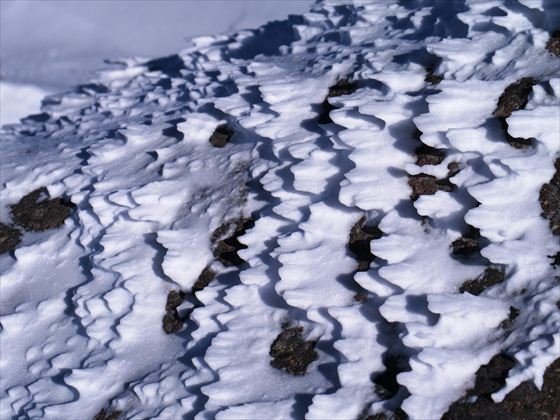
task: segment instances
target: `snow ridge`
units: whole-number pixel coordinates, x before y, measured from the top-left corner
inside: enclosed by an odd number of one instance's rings
[[[548,258],[560,252],[560,246],[541,213],[539,191],[553,176],[560,147],[560,59],[545,49],[560,7],[541,1],[382,1],[322,1],[308,13],[232,35],[196,38],[179,54],[149,61],[122,60],[92,83],[44,100],[43,113],[3,128],[0,149],[2,179],[0,215],[2,223],[10,224],[10,206],[35,189],[46,186],[50,195],[67,197],[77,208],[60,229],[25,233],[19,248],[1,255],[1,418],[94,418],[98,413],[119,414],[124,418],[255,418],[357,419],[392,413],[414,419],[439,418],[474,385],[475,372],[501,351],[516,360],[503,388],[491,397],[498,402],[524,380],[542,386],[544,369],[559,357],[558,269]],[[297,331],[316,355],[298,375],[272,365],[272,343],[286,331]],[[531,78],[528,100],[505,117],[495,111],[507,87],[524,78]],[[167,335],[161,326],[172,295],[182,298],[171,310],[180,326]],[[497,273],[499,282],[475,292],[466,285],[479,284],[488,273]],[[225,252],[235,243],[236,259]]]

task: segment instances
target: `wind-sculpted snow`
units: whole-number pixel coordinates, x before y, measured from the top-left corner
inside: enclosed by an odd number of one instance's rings
[[[525,380],[542,387],[544,370],[560,356],[558,260],[560,246],[553,230],[554,185],[547,187],[544,205],[541,189],[554,178],[560,146],[560,61],[549,38],[560,19],[560,5],[545,1],[372,1],[320,1],[309,13],[235,34],[195,38],[179,54],[152,60],[124,59],[92,83],[44,100],[43,113],[3,128],[0,155],[2,167],[0,222],[1,266],[1,418],[219,418],[377,419],[386,414],[417,419],[440,418],[475,385],[477,371],[502,353],[513,361],[502,387],[491,395],[498,402]],[[45,194],[19,212],[12,207],[35,190]],[[66,203],[55,223],[44,220],[55,203]],[[19,214],[35,218],[30,226]]]

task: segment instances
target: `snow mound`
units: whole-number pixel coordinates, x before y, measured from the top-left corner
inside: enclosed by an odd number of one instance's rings
[[[107,418],[340,419],[379,418],[385,412],[416,419],[439,418],[475,384],[475,373],[501,352],[514,360],[502,387],[491,395],[498,402],[525,380],[542,387],[544,371],[559,356],[560,334],[557,219],[560,136],[560,60],[551,36],[560,17],[560,4],[543,1],[333,1],[318,2],[309,13],[234,34],[196,38],[179,54],[148,61],[122,60],[89,84],[44,99],[42,112],[2,128],[0,212],[1,268],[1,418]]]

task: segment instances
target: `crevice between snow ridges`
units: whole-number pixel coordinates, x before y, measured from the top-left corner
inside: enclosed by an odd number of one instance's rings
[[[250,267],[240,273],[241,284],[227,290],[226,300],[231,303],[232,309],[229,313],[220,315],[219,319],[223,320],[227,330],[219,333],[208,350],[206,359],[211,366],[215,366],[221,376],[218,382],[202,388],[214,404],[205,408],[209,410],[251,402],[252,394],[263,388],[284,389],[288,392],[268,396],[274,401],[280,399],[293,398],[296,393],[304,393],[311,382],[316,384],[311,388],[326,387],[321,374],[311,372],[303,378],[294,378],[271,367],[268,353],[272,342],[278,333],[284,320],[290,320],[307,324],[305,312],[287,305],[274,288],[272,281],[278,276],[279,262],[271,254],[277,246],[278,237],[293,230],[297,223],[289,219],[295,216],[293,212],[308,202],[307,195],[299,193],[292,187],[291,192],[285,193],[289,166],[280,169],[276,166],[266,170],[258,177],[264,193],[269,196],[269,204],[262,209],[254,227],[241,240],[251,245],[240,254],[247,260]],[[278,133],[274,131],[274,124],[282,129],[283,142],[290,146],[286,139],[302,137],[309,138],[309,134],[300,128],[298,119],[290,123],[284,116],[281,126],[275,119],[282,117],[282,109],[275,109],[274,101],[267,100],[266,81],[258,78],[258,72],[263,64],[251,64],[250,69],[257,71],[257,80],[249,83],[258,86],[266,103],[262,109],[270,109],[273,119],[256,127],[256,133],[264,137],[258,149],[264,159],[285,160],[289,155],[278,146]],[[260,382],[244,388],[243,394],[238,394],[239,386],[235,384],[239,376],[234,373],[243,365],[244,358],[253,359],[253,365],[258,367]],[[244,335],[251,333],[253,344],[250,349],[241,346],[237,351],[243,352],[238,357],[228,358],[229,363],[225,365],[219,349],[225,346],[231,354],[231,346],[227,344],[238,334]],[[260,251],[261,246],[252,243],[251,238],[269,238],[262,244],[266,247]],[[298,201],[292,208],[290,202],[286,197],[287,193]],[[238,305],[238,296],[246,296],[243,305]],[[286,385],[273,386],[275,382]],[[261,382],[272,382],[267,386]],[[260,315],[248,317],[251,313]],[[271,321],[263,323],[267,318]],[[247,295],[254,297],[247,299]],[[288,213],[281,211],[287,209]],[[297,402],[297,397],[292,404]]]

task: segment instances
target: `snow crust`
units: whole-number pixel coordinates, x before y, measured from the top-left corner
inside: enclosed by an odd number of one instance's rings
[[[460,2],[340,1],[318,2],[309,13],[251,31],[192,39],[192,45],[158,66],[140,59],[123,60],[95,81],[72,92],[48,97],[42,107],[48,118],[31,118],[2,128],[0,219],[9,224],[10,206],[35,189],[46,185],[51,196],[66,196],[77,208],[62,227],[41,233],[27,232],[16,251],[0,255],[0,320],[1,418],[92,418],[102,409],[122,412],[123,418],[351,419],[401,408],[411,419],[437,419],[474,384],[475,371],[502,350],[516,360],[503,388],[491,397],[498,401],[525,379],[541,387],[544,370],[560,353],[559,273],[548,256],[560,252],[560,245],[541,216],[539,189],[552,178],[560,147],[560,59],[545,50],[546,39],[560,17],[556,3],[465,0]],[[315,340],[318,357],[301,377],[271,367],[270,345],[287,324],[303,327],[305,340]],[[527,105],[506,119],[511,136],[534,139],[532,148],[512,148],[492,113],[505,87],[525,76],[537,79]],[[190,292],[204,267],[216,269],[217,277],[196,294],[196,303],[182,331],[168,335],[161,329],[167,296],[172,289]],[[247,247],[237,252],[245,263],[235,268],[214,260],[212,232],[227,222],[251,215],[256,221],[238,240]],[[383,233],[369,244],[375,258],[367,271],[357,271],[358,264],[348,245],[351,230],[363,217]],[[452,161],[462,169],[449,178],[456,188],[411,200],[409,177],[422,173],[445,179]],[[506,280],[475,295],[458,292],[464,283],[481,275],[489,264],[504,270]],[[371,379],[387,371],[387,357],[403,359],[409,367],[396,372],[398,391],[387,399]],[[470,228],[480,229],[481,255],[467,260],[453,255],[451,244]],[[330,87],[343,78],[357,83],[356,92],[328,98],[332,123],[317,123]],[[413,152],[420,144],[415,130],[424,144],[446,151],[445,158],[437,165],[417,166]],[[226,122],[236,132],[223,149],[208,143],[215,129]],[[445,79],[435,86],[424,79],[428,67]],[[502,326],[513,306],[520,312],[507,329]]]

